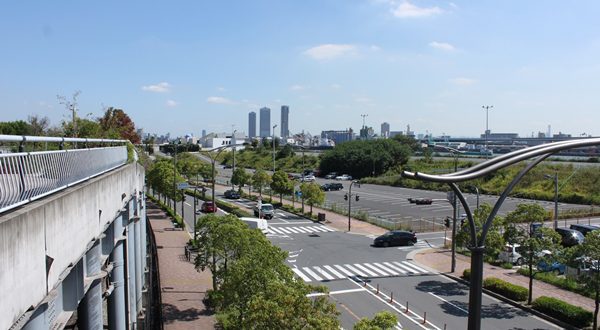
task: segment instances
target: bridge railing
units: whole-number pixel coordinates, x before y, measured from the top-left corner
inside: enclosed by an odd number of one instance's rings
[[[127,153],[126,140],[42,137],[24,136],[0,135],[0,144],[10,146],[18,152],[13,152],[5,147],[0,153],[0,213],[4,212],[48,195],[126,164],[127,160]],[[38,144],[57,143],[59,150],[24,152],[27,143],[34,143]],[[77,146],[81,149],[64,149],[65,144],[73,147]],[[90,144],[96,146],[91,148]]]

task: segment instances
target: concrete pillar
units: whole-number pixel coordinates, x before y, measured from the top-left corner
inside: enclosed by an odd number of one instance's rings
[[[79,305],[78,310],[78,324],[81,329],[99,330],[103,330],[103,304],[101,278],[101,245],[99,241],[96,241],[86,254],[85,262],[86,276],[87,280],[92,279],[92,284]]]
[[[134,217],[134,231],[135,235],[134,237],[135,259],[135,271],[136,293],[136,316],[139,315],[142,310],[142,291],[143,285],[142,281],[143,277],[142,258],[141,249],[142,251],[141,226],[141,222],[139,216]]]
[[[126,259],[128,295],[127,295],[129,310],[129,322],[131,329],[137,329],[137,304],[136,300],[137,294],[136,280],[135,241],[135,224],[133,220],[133,203],[130,199],[129,204],[129,208],[126,231]]]
[[[113,264],[113,268],[111,274],[111,283],[113,286],[113,290],[108,299],[108,323],[109,329],[122,330],[128,329],[126,298],[125,265],[125,238],[123,234],[124,230],[123,223],[128,221],[128,210],[124,210],[121,215],[121,219],[117,219],[112,223],[115,243],[115,247],[110,256],[110,260]]]
[[[48,310],[48,304],[43,304],[38,307],[30,318],[27,323],[22,329],[25,330],[46,330],[50,328],[50,326],[48,323],[46,313]]]

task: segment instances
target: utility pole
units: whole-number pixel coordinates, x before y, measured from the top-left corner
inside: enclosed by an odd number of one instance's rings
[[[489,132],[488,121],[489,111],[492,107],[493,109],[493,105],[490,106],[488,105],[484,106],[482,106],[483,110],[484,108],[486,112],[486,121],[485,140],[485,146],[486,160],[488,157],[488,136]]]
[[[73,136],[73,137],[77,137],[77,126],[76,122],[77,114],[76,116],[77,110],[77,100],[78,96],[82,93],[79,90],[74,92],[72,97],[72,101],[68,101],[65,96],[57,95],[57,98],[60,104],[64,105],[67,111],[70,111],[72,116]]]

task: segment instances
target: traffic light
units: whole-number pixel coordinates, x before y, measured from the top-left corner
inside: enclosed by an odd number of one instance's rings
[[[444,224],[446,228],[449,228],[450,226],[450,220],[447,216],[444,221]]]
[[[348,194],[345,194],[344,196],[344,200],[348,200]]]
[[[356,195],[355,197],[355,201],[357,201],[358,203],[359,199],[359,195]]]

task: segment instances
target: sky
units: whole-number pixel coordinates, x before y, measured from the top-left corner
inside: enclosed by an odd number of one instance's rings
[[[324,130],[360,129],[363,120],[379,134],[381,122],[389,122],[391,131],[411,130],[425,135],[478,136],[486,129],[486,112],[481,106],[489,106],[489,129],[493,132],[512,132],[524,137],[551,129],[552,133],[600,136],[600,2],[591,0],[573,1],[488,1],[304,0],[202,1],[4,1],[0,8],[0,121],[26,120],[29,115],[47,116],[55,126],[71,115],[58,101],[57,94],[70,98],[78,90],[79,117],[96,118],[109,106],[123,109],[143,132],[181,136],[187,134],[200,135],[203,128],[208,132],[248,132],[248,113],[266,106],[271,108],[271,124],[279,124],[281,105],[289,105],[289,132],[309,132],[314,135]]]

